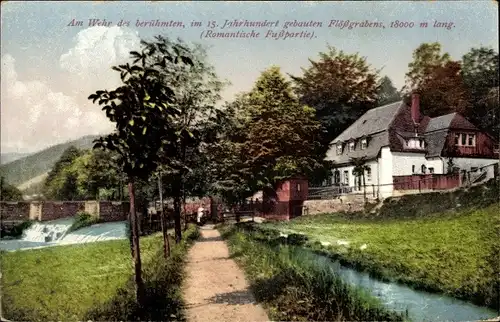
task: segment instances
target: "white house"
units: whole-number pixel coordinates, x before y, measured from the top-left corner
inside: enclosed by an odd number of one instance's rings
[[[332,141],[326,159],[334,161],[335,165],[331,179],[327,184],[352,187],[359,190],[358,181],[353,174],[354,167],[352,159],[363,157],[368,168],[365,172],[366,185],[377,190],[377,195],[381,197],[392,196],[394,177],[418,174],[446,174],[450,167],[458,168],[462,171],[488,171],[491,177],[493,170],[493,165],[499,162],[497,143],[492,137],[481,131],[457,112],[433,118],[421,115],[418,95],[414,94],[410,106],[403,102],[394,103],[372,109],[368,111]]]

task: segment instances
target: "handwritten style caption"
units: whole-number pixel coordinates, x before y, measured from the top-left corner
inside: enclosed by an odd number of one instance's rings
[[[200,39],[224,39],[231,38],[235,39],[240,38],[280,40],[293,39],[312,39],[317,38],[315,31],[320,28],[348,30],[370,28],[387,29],[438,28],[448,30],[452,30],[455,26],[454,22],[433,20],[431,21],[403,21],[395,20],[388,23],[377,21],[371,21],[366,19],[357,21],[332,19],[328,21],[305,21],[293,20],[289,21],[271,20],[224,19],[219,21],[214,20],[204,21],[192,21],[188,23],[182,21],[153,19],[155,20],[142,20],[136,19],[136,21],[121,20],[115,23],[106,19],[91,18],[93,19],[83,20],[72,19],[67,25],[69,27],[118,26],[144,28],[166,28],[177,29],[192,28],[200,30]]]

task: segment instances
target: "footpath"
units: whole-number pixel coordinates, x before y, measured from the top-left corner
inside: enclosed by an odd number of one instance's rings
[[[217,230],[211,224],[200,228],[201,236],[189,250],[186,271],[187,275],[183,291],[183,297],[186,304],[186,316],[188,322],[215,321],[225,322],[234,321],[262,322],[269,320],[265,310],[257,304],[254,297],[250,291],[243,272],[229,256],[229,249]]]

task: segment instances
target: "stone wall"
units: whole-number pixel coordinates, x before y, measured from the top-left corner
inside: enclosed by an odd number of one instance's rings
[[[308,200],[304,202],[304,215],[314,215],[323,213],[344,212],[350,212],[363,211],[365,202],[363,195],[351,195],[353,196],[346,195],[347,196],[342,196],[336,199],[324,200]]]
[[[85,210],[85,201],[53,201],[51,202],[44,202],[42,205],[41,217],[40,221],[46,221],[58,219],[62,218],[71,217],[75,215],[79,212]]]
[[[12,220],[21,221],[26,221],[30,219],[30,202],[0,202],[0,215],[2,221],[14,221]]]
[[[99,202],[99,219],[104,222],[124,221],[128,219],[129,204],[126,202],[115,202],[108,201],[104,202]]]
[[[31,220],[46,221],[75,216],[79,211],[85,211],[97,217],[106,222],[127,220],[128,210],[129,206],[128,202],[92,201],[33,201],[29,202],[24,201],[20,202],[0,202],[0,221],[22,221]]]

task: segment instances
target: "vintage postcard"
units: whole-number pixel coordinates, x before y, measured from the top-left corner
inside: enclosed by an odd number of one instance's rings
[[[500,189],[499,148],[500,134],[498,1],[6,1],[1,3],[0,321],[500,321]]]

